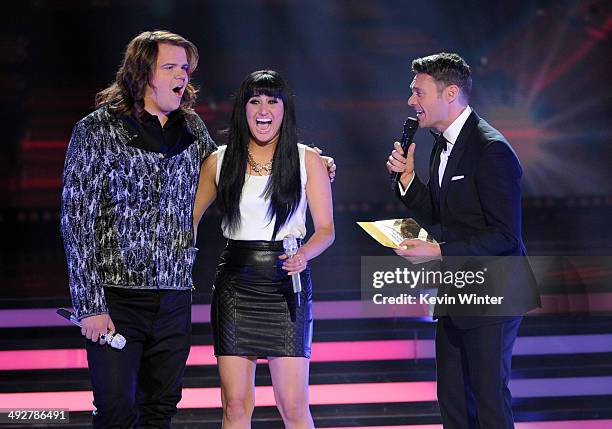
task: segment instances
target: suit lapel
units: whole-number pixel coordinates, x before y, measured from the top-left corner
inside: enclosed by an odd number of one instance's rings
[[[449,183],[455,172],[458,166],[462,156],[469,141],[472,133],[476,127],[478,120],[478,116],[472,111],[460,132],[447,163],[442,181],[440,192],[440,207],[443,207],[445,202]]]

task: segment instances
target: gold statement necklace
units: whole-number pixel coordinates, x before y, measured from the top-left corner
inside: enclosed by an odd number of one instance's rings
[[[272,159],[265,163],[260,163],[255,161],[249,149],[248,152],[248,162],[252,170],[256,173],[260,175],[267,175],[271,174],[272,170],[272,163],[273,163]]]
[[[250,166],[252,171],[262,176],[266,175],[270,175],[272,171],[273,159],[270,159],[267,163],[262,163],[256,162],[249,148],[247,148],[248,154],[248,163]],[[276,135],[269,143],[270,144],[276,145],[280,136]]]

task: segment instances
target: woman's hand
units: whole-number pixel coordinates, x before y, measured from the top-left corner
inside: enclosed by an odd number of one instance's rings
[[[298,274],[306,269],[308,260],[300,248],[294,256],[290,258],[285,254],[280,255],[278,258],[285,261],[282,267],[284,270],[288,271],[288,275]]]

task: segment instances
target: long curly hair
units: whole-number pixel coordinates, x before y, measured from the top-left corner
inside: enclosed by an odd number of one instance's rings
[[[167,31],[158,30],[143,32],[130,41],[126,48],[121,66],[117,72],[115,80],[111,85],[97,94],[95,98],[95,107],[108,106],[115,114],[131,114],[140,120],[143,115],[145,90],[150,81],[156,65],[159,44],[168,44],[182,47],[185,49],[189,66],[188,74],[191,75],[196,69],[199,58],[198,50],[194,44],[181,36]],[[198,91],[190,82],[184,92],[179,109],[186,112],[191,111],[196,100]]]

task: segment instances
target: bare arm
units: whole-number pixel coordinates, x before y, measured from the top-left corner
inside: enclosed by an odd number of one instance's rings
[[[319,255],[332,244],[335,238],[335,233],[333,217],[333,207],[331,187],[328,172],[321,159],[321,156],[312,149],[307,148],[305,155],[306,168],[308,179],[306,187],[306,194],[310,213],[312,217],[315,231],[306,244],[302,247],[302,251],[307,260],[312,259]]]
[[[321,156],[320,158],[323,165],[327,171],[328,177],[329,175],[330,182],[334,182],[336,174],[336,166],[334,158],[329,156],[323,156],[323,150],[315,146],[313,149]]]
[[[308,179],[306,186],[306,194],[309,208],[313,221],[315,231],[308,241],[299,249],[295,257],[285,261],[283,267],[291,274],[297,273],[303,271],[306,267],[306,262],[314,258],[319,255],[332,244],[335,238],[332,197],[330,180],[327,170],[321,160],[321,156],[312,149],[306,148],[305,160]]]
[[[197,228],[202,217],[207,208],[212,204],[216,197],[216,193],[217,189],[216,184],[216,175],[217,153],[216,151],[204,160],[201,167],[199,181],[194,204],[193,217],[194,243],[196,240]]]

